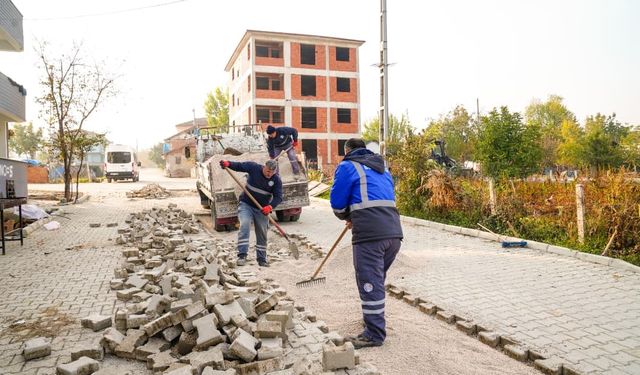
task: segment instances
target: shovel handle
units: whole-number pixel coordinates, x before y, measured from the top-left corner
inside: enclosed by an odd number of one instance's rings
[[[223,168],[234,180],[243,190],[246,195],[250,198],[257,208],[262,209],[262,207],[259,203],[240,181],[228,168]],[[287,235],[279,225],[275,221],[269,214],[267,216],[270,222],[277,228],[281,235],[287,239],[287,241],[291,241]]]
[[[285,150],[281,151],[279,155],[278,155],[273,159],[277,161],[282,155],[286,153],[294,147],[292,146],[291,146]]]
[[[345,224],[345,227],[340,235],[336,240],[327,254],[321,263],[316,270],[311,279],[312,280],[316,278],[323,266],[344,236],[349,229]]]

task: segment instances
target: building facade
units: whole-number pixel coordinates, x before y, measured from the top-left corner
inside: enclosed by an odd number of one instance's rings
[[[344,155],[343,146],[347,139],[360,136],[360,123],[358,49],[364,42],[357,40],[308,35],[248,30],[241,39],[225,68],[229,75],[229,120],[233,130],[238,125],[261,123],[263,131],[269,123],[275,126],[291,126],[298,130],[299,138],[298,153],[303,150],[308,166],[329,169],[338,164]]]
[[[165,162],[165,176],[178,178],[183,177],[191,177],[195,176],[195,171],[196,141],[194,135],[195,129],[201,129],[208,126],[207,118],[198,118],[190,121],[175,125],[177,133],[164,140],[163,155]]]
[[[26,89],[18,83],[0,71],[0,158],[8,158],[8,122],[21,122],[25,121],[25,113]],[[15,52],[21,52],[24,50],[23,29],[23,16],[10,0],[0,1],[0,56],[4,51]]]

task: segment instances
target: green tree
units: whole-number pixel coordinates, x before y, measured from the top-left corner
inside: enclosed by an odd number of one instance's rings
[[[558,161],[558,148],[562,140],[562,127],[565,120],[576,122],[575,115],[570,111],[566,107],[563,103],[563,98],[556,95],[550,95],[547,101],[533,100],[529,106],[525,109],[525,121],[528,127],[538,127],[541,135],[540,142],[543,151],[542,162],[542,167],[546,167],[556,165]]]
[[[16,123],[13,127],[13,133],[9,139],[9,148],[19,155],[27,155],[31,159],[35,159],[37,151],[41,149],[44,141],[43,136],[43,130],[40,128],[34,131],[32,123],[28,122],[29,123]]]
[[[479,131],[477,152],[478,159],[481,163],[485,174],[494,178],[504,178],[525,177],[539,170],[539,165],[542,155],[542,151],[540,147],[540,133],[537,127],[524,125],[520,114],[516,112],[510,113],[507,107],[501,107],[500,111],[494,108],[488,115],[482,117]]]
[[[164,169],[165,165],[165,161],[163,157],[163,143],[161,142],[153,146],[149,152],[149,159],[160,168]]]
[[[214,128],[214,133],[224,133],[228,132],[229,122],[229,95],[219,87],[213,92],[208,93],[204,104],[204,108],[208,125]]]
[[[584,160],[587,165],[598,168],[616,168],[622,165],[625,158],[623,149],[620,145],[629,132],[629,129],[621,124],[616,118],[615,113],[607,117],[599,113],[594,116],[587,117],[585,124],[584,153]]]
[[[561,128],[561,141],[558,146],[557,153],[557,162],[562,165],[566,166],[579,167],[584,165],[584,131],[577,122],[569,119],[564,119]]]
[[[63,164],[64,172],[64,194],[67,201],[72,200],[70,186],[72,181],[71,170],[72,161],[79,156],[84,144],[83,127],[91,115],[103,104],[105,100],[116,95],[115,84],[115,77],[106,71],[103,64],[97,63],[92,64],[85,61],[80,45],[74,45],[68,53],[64,53],[59,56],[54,56],[49,52],[47,43],[40,43],[36,50],[42,75],[40,82],[42,93],[36,99],[37,103],[41,105],[41,115],[50,125],[49,149],[56,155]]]
[[[459,105],[446,115],[436,120],[430,122],[424,132],[425,136],[434,140],[444,140],[447,154],[460,163],[464,161],[474,159],[475,146],[477,141],[477,127],[471,116],[464,107]]]
[[[622,152],[623,150],[624,163],[635,171],[637,171],[640,167],[640,126],[637,126],[630,128],[628,134],[622,139],[621,144]]]
[[[392,114],[389,117],[389,128],[387,134],[388,138],[387,143],[387,154],[391,155],[395,154],[409,135],[413,134],[414,129],[407,115],[403,114],[399,119]],[[365,142],[379,141],[379,131],[380,127],[379,118],[374,118],[364,124],[364,129],[362,133],[362,137]]]

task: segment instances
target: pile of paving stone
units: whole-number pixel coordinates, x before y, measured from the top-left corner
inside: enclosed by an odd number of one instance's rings
[[[131,191],[126,193],[127,198],[134,198],[157,199],[164,199],[170,197],[170,192],[158,184],[149,184],[145,186],[138,190]]]
[[[127,219],[128,227],[120,229],[119,242],[129,244],[121,250],[125,259],[114,271],[110,286],[118,294],[114,317],[93,315],[81,320],[82,326],[97,331],[104,330],[101,340],[92,346],[79,348],[72,352],[72,362],[58,366],[58,374],[117,374],[118,370],[107,368],[97,371],[105,354],[144,362],[151,371],[172,375],[261,374],[314,374],[325,373],[356,374],[379,374],[372,365],[359,362],[352,345],[335,332],[330,332],[324,322],[318,321],[313,313],[296,304],[287,295],[286,290],[272,280],[260,279],[250,267],[235,268],[235,243],[211,238],[206,235],[184,236],[200,232],[191,215],[171,204],[168,209],[153,209],[130,215]],[[28,353],[39,352],[46,356],[46,342],[32,342]]]

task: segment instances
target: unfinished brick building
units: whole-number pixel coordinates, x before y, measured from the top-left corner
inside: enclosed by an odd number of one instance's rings
[[[234,51],[225,68],[229,75],[229,118],[231,125],[262,123],[263,130],[268,123],[277,126],[292,126],[298,130],[300,142],[297,152],[304,151],[308,165],[312,168],[320,166],[324,169],[330,169],[339,162],[344,154],[343,147],[345,140],[360,135],[360,122],[358,49],[364,41],[311,35],[247,30]]]

